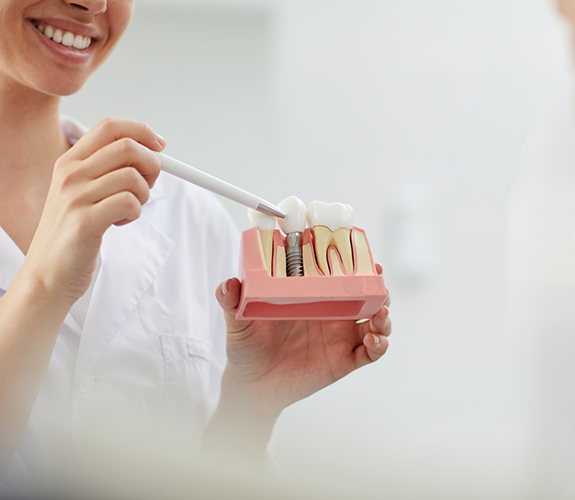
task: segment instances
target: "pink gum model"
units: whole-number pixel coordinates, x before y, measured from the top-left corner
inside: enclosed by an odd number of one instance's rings
[[[241,296],[236,319],[250,320],[255,319],[271,320],[288,319],[339,319],[358,320],[372,317],[381,307],[387,297],[386,289],[383,278],[376,273],[370,248],[364,230],[353,227],[351,237],[354,261],[354,273],[350,275],[324,276],[317,266],[314,253],[313,259],[318,276],[288,277],[271,277],[266,269],[261,251],[259,231],[256,227],[243,232],[241,244],[239,277],[242,282]],[[366,273],[363,265],[363,274],[358,274],[358,260],[356,244],[356,236],[363,237],[369,253],[369,262],[370,273]],[[309,227],[303,235],[302,246],[313,241]],[[277,242],[284,240],[276,229],[274,236],[274,255]]]

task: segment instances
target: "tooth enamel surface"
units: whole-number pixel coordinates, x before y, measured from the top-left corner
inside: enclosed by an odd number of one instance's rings
[[[90,37],[85,37],[81,35],[77,35],[71,32],[67,32],[63,33],[61,29],[55,29],[51,26],[45,26],[40,23],[37,27],[38,31],[48,38],[52,39],[55,43],[60,43],[65,46],[74,48],[79,50],[83,50],[89,47],[92,41]]]
[[[61,44],[68,47],[72,47],[72,46],[74,42],[74,34],[70,32],[66,32],[63,37],[62,40]]]
[[[74,48],[79,49],[83,49],[84,47],[84,37],[80,35],[76,35],[73,40],[73,44]]]
[[[328,227],[331,231],[335,231],[340,228],[352,229],[354,220],[354,210],[350,205],[339,203],[328,203],[317,201],[310,202],[307,212],[307,219],[310,227],[320,225]]]
[[[353,227],[354,213],[352,206],[339,203],[334,203],[328,204],[323,202],[315,201],[310,204],[307,213],[308,224],[312,227],[317,264],[325,275],[333,274],[330,269],[328,262],[328,251],[331,246],[335,246],[340,256],[345,269],[346,273],[353,274],[353,256],[351,244],[351,228]]]
[[[278,204],[278,208],[286,213],[286,217],[283,219],[278,219],[278,223],[283,232],[287,235],[288,234],[296,232],[302,232],[305,230],[306,220],[306,207],[302,200],[294,196],[292,196],[287,198]]]
[[[248,216],[253,227],[257,227],[261,230],[264,231],[274,230],[276,225],[276,221],[275,217],[268,215],[252,209],[248,209]]]

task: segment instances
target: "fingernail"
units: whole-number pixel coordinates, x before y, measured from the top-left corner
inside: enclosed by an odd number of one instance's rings
[[[389,315],[389,308],[386,306],[384,306],[385,315],[386,319]]]
[[[167,145],[167,141],[160,135],[156,133],[155,135],[156,135],[158,142],[162,147],[165,147]]]
[[[375,345],[379,345],[381,342],[381,340],[377,335],[373,334],[372,335],[373,341]]]
[[[223,283],[222,288],[222,295],[225,296],[227,295],[228,291],[227,285],[229,281],[230,280],[227,280]]]

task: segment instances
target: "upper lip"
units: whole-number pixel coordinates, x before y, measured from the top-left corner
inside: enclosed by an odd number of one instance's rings
[[[93,39],[93,40],[99,38],[99,33],[97,29],[92,26],[73,21],[68,19],[46,18],[30,18],[30,21],[37,26],[41,24],[45,26],[51,25],[54,29],[59,29],[65,32],[71,32],[75,34],[89,37]]]

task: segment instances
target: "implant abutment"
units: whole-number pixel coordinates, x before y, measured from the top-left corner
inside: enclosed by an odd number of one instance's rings
[[[303,257],[301,245],[302,232],[293,232],[286,235],[286,272],[288,277],[296,277],[303,276]]]

